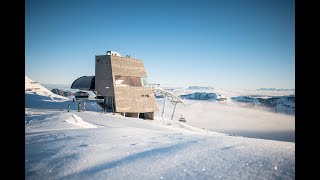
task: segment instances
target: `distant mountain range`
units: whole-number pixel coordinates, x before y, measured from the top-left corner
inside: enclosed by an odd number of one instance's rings
[[[265,107],[270,108],[271,111],[289,114],[295,114],[295,97],[294,95],[282,96],[265,96],[255,95],[251,95],[249,96],[245,96],[231,97],[231,100],[235,102],[241,103],[245,103],[246,106],[259,107]],[[180,95],[180,98],[184,99],[193,100],[205,100],[209,101],[211,100],[224,101],[228,98],[224,96],[216,93],[200,92],[196,92],[190,94]]]
[[[52,89],[51,92],[55,93],[53,94],[58,94],[58,95],[67,97],[70,96],[75,95],[73,93],[69,91],[65,91],[58,89]]]
[[[279,88],[281,89],[271,88],[260,88],[256,90],[261,91],[293,91],[296,89],[285,89]]]
[[[180,95],[180,98],[184,99],[195,100],[215,100],[222,101],[228,99],[222,95],[214,93],[200,92],[197,92],[193,93],[184,95]]]
[[[192,90],[203,89],[210,90],[215,88],[208,86],[188,86],[186,89]]]
[[[244,96],[232,97],[231,99],[238,102],[247,103],[252,106],[261,106],[268,107],[272,109],[277,112],[280,112],[288,114],[295,114],[295,96],[293,95],[289,95],[291,96],[280,96],[272,97],[252,96]]]

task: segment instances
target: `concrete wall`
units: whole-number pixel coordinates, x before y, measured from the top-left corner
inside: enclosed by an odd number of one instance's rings
[[[115,87],[115,102],[116,112],[130,112],[134,113],[143,112],[141,113],[147,112],[151,112],[158,111],[158,108],[151,88],[147,87]]]
[[[112,69],[110,56],[104,55],[100,55],[102,56],[96,56],[95,59],[95,87],[96,91],[103,96],[115,97],[114,96],[114,81],[112,73]],[[108,89],[105,87],[109,87]]]

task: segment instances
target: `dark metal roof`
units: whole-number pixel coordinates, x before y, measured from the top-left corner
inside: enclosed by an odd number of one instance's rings
[[[88,90],[94,90],[95,88],[95,76],[83,76],[79,78],[74,81],[71,86],[71,89],[75,89]]]

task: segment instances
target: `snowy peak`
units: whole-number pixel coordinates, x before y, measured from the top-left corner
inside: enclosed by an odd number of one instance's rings
[[[64,99],[68,99],[68,98],[58,95],[57,95],[53,93],[49,90],[43,86],[38,83],[39,82],[34,81],[28,77],[26,75],[25,77],[25,93],[35,93],[42,96],[54,97]]]
[[[29,77],[25,76],[25,91],[41,91],[49,93],[51,92],[49,90],[45,88],[37,82],[30,79]]]

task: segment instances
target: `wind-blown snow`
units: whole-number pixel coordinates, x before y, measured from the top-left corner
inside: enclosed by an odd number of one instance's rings
[[[136,118],[129,118],[116,114],[99,112],[97,101],[87,100],[87,105],[91,104],[91,110],[77,112],[77,101],[51,99],[47,96],[41,96],[36,93],[26,93],[25,125],[25,179],[32,179],[295,179],[295,143],[279,141],[231,136],[191,126],[187,117],[187,124],[159,118],[153,121],[149,121]],[[68,103],[72,105],[71,112],[66,111]],[[93,126],[97,128],[83,128]]]
[[[69,118],[65,121],[73,124],[74,124],[83,128],[96,128],[98,127],[94,125],[82,120],[83,119],[75,114],[74,115],[73,113],[72,118]]]
[[[155,122],[153,123],[134,118],[127,118],[110,114],[101,114],[94,112],[73,112],[83,119],[99,127],[92,129],[73,129],[64,125],[72,113],[62,112],[59,118],[59,113],[41,121],[47,121],[37,128],[31,128],[41,122],[35,122],[26,126],[26,179],[52,179],[88,179],[158,179],[162,177],[166,179],[183,179],[187,178],[194,179],[239,178],[245,179],[250,178],[259,178],[274,179],[281,178],[294,179],[295,166],[294,159],[294,143],[234,137],[202,130],[196,131],[195,127],[192,132],[180,126],[178,122],[173,122],[169,125]],[[56,124],[53,128],[50,124]]]

